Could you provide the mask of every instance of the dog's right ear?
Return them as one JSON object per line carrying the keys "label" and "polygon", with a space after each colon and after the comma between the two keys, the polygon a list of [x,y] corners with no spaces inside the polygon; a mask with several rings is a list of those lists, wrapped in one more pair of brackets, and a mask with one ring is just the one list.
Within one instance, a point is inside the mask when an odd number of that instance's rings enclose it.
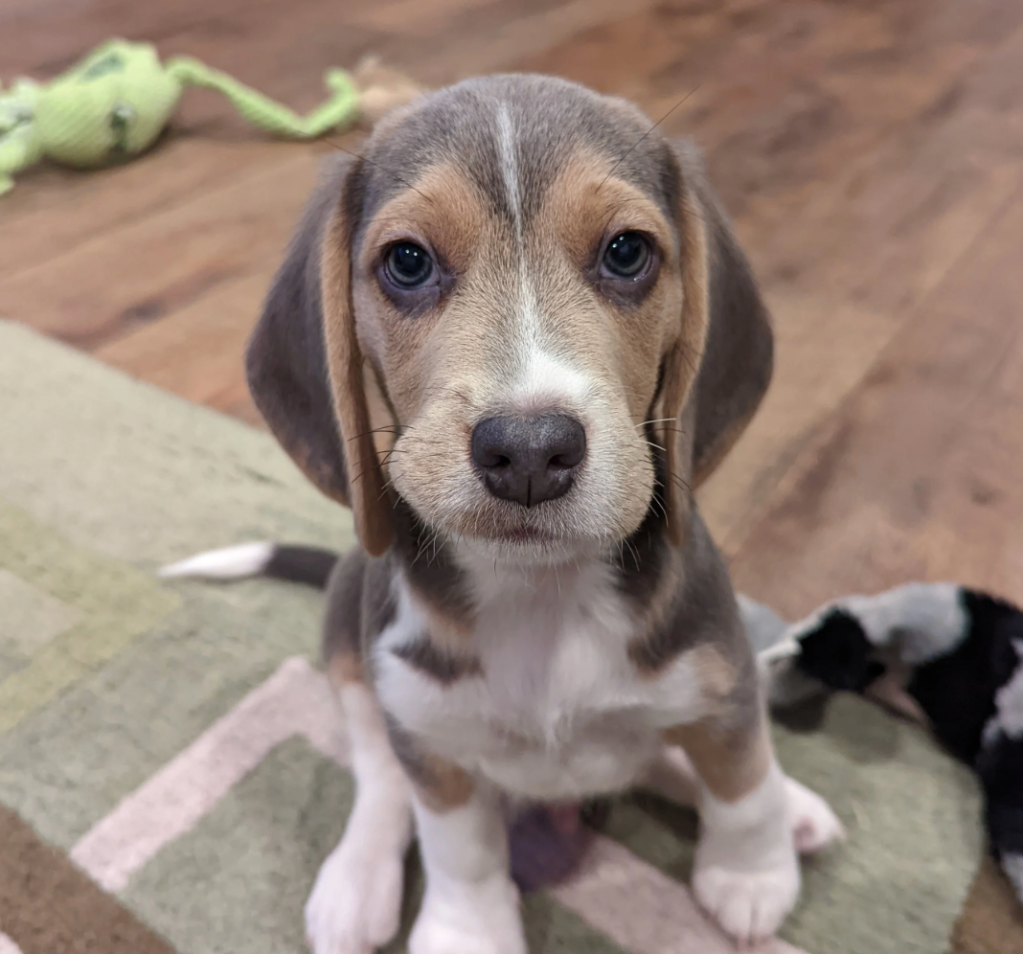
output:
{"label": "dog's right ear", "polygon": [[[354,158],[339,155],[329,165],[310,202],[270,290],[247,350],[246,365],[249,387],[256,405],[276,438],[309,479],[327,496],[353,509],[361,544],[372,555],[380,555],[390,544],[389,504],[370,433],[362,363],[349,294],[351,238],[357,224],[351,220],[357,213],[353,193],[360,163]],[[329,306],[324,309],[324,276]],[[323,261],[333,274],[323,275]]]}

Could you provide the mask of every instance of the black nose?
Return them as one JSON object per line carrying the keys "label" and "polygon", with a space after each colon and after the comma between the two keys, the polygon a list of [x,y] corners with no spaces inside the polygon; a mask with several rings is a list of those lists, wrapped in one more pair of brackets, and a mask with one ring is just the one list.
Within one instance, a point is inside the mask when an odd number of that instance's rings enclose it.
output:
{"label": "black nose", "polygon": [[585,455],[586,445],[585,431],[581,421],[566,415],[542,415],[525,417],[509,416],[492,417],[481,421],[473,430],[471,444],[472,458],[481,470],[485,487],[496,497],[513,501],[528,507],[563,496],[570,488],[577,470]]}

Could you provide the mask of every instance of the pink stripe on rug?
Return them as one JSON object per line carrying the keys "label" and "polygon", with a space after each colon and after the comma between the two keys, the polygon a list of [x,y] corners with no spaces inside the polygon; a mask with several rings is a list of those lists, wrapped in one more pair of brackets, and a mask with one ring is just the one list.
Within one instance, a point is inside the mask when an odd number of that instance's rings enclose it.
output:
{"label": "pink stripe on rug", "polygon": [[111,893],[123,890],[133,873],[146,864],[161,848],[191,829],[231,788],[260,763],[275,746],[296,735],[302,735],[327,756],[343,762],[344,747],[340,713],[326,679],[301,657],[285,660],[275,673],[100,821],[74,846],[70,857],[102,887]]}
{"label": "pink stripe on rug", "polygon": [[[734,954],[740,949],[704,916],[687,888],[640,859],[612,839],[601,837],[596,839],[583,871],[567,884],[554,891],[557,900],[624,948],[639,954]],[[774,940],[754,949],[746,948],[743,954],[806,954],[781,940]]]}

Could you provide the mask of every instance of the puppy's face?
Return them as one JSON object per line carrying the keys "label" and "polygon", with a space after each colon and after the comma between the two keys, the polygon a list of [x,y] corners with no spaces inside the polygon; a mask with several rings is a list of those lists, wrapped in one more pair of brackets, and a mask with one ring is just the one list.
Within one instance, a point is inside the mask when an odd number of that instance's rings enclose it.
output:
{"label": "puppy's face", "polygon": [[425,97],[378,127],[359,159],[345,161],[321,187],[274,286],[249,351],[249,380],[258,404],[282,443],[324,491],[353,506],[362,542],[371,553],[383,552],[391,538],[389,495],[402,498],[436,536],[486,553],[542,562],[604,551],[627,539],[656,510],[675,539],[693,467],[712,460],[736,436],[761,397],[770,373],[770,330],[747,266],[685,150],[664,140],[645,116],[628,104],[547,76],[506,76],[470,81]]}
{"label": "puppy's face", "polygon": [[655,480],[653,449],[648,442],[663,355],[679,336],[683,297],[677,206],[679,184],[672,154],[662,142],[636,144],[650,130],[646,120],[626,105],[565,85],[552,97],[548,86],[521,80],[445,92],[381,131],[368,152],[362,221],[351,247],[351,302],[359,343],[382,395],[371,425],[397,434],[384,465],[395,489],[434,531],[503,553],[542,558],[617,543],[636,530],[651,504]]}

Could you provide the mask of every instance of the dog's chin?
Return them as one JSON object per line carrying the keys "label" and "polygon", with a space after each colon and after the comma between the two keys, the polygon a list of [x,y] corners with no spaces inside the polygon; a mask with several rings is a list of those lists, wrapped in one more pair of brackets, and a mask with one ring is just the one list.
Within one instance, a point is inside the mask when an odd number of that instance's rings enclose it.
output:
{"label": "dog's chin", "polygon": [[496,562],[519,567],[550,567],[577,562],[591,558],[601,558],[614,551],[628,534],[616,528],[610,532],[596,533],[590,528],[580,529],[568,521],[563,524],[555,520],[536,521],[528,518],[523,520],[497,520],[483,528],[476,524],[469,533],[463,528],[449,532],[440,527],[439,535],[455,543],[459,554],[491,563]]}

